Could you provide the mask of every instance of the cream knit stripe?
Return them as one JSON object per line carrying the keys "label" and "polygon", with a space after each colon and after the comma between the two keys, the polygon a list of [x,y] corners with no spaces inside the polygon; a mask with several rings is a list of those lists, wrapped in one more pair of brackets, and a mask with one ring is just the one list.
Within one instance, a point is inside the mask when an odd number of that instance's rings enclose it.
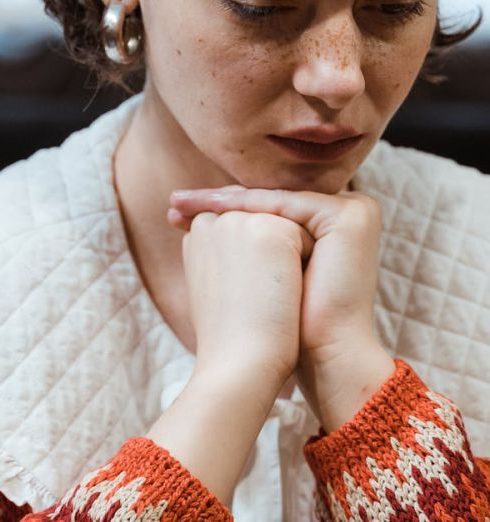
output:
{"label": "cream knit stripe", "polygon": [[[141,495],[141,489],[146,480],[143,476],[123,486],[119,486],[127,473],[122,472],[113,480],[106,480],[93,487],[85,487],[89,480],[85,479],[78,487],[73,488],[71,498],[66,495],[51,517],[55,519],[59,516],[63,508],[70,505],[74,508],[71,516],[75,518],[86,510],[93,496],[98,494],[87,513],[93,521],[102,520],[119,501],[121,506],[113,513],[113,520],[135,521],[140,520],[147,522],[158,522],[169,503],[163,499],[155,506],[148,506],[138,515],[132,508]],[[106,495],[115,489],[114,494],[106,499]]]}
{"label": "cream knit stripe", "polygon": [[457,488],[446,474],[444,469],[448,462],[434,442],[438,438],[450,451],[462,455],[471,473],[474,469],[474,465],[464,449],[466,439],[465,434],[458,428],[457,419],[462,425],[460,414],[452,402],[433,392],[427,390],[426,395],[434,403],[434,413],[447,424],[448,429],[442,429],[430,421],[423,421],[415,416],[409,416],[409,424],[418,430],[414,440],[429,453],[425,458],[411,449],[402,445],[395,437],[391,437],[391,445],[400,457],[395,463],[407,481],[400,483],[392,469],[381,469],[377,461],[370,457],[366,457],[366,463],[373,477],[369,482],[379,501],[372,502],[363,489],[348,472],[343,472],[343,479],[347,490],[346,499],[351,511],[351,517],[347,516],[330,482],[326,485],[331,509],[336,521],[361,521],[360,510],[364,509],[371,521],[388,522],[395,513],[387,496],[388,491],[394,494],[403,509],[414,508],[420,522],[430,522],[418,503],[419,495],[424,494],[412,472],[413,468],[417,468],[426,481],[440,480],[449,496],[457,492]]}

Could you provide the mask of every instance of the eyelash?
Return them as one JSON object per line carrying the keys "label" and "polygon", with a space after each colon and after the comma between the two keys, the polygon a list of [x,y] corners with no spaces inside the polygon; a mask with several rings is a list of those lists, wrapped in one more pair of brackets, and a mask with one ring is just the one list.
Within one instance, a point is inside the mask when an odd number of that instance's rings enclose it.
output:
{"label": "eyelash", "polygon": [[251,20],[258,20],[274,14],[284,9],[280,7],[274,6],[270,6],[264,7],[252,5],[246,5],[241,3],[234,0],[220,0],[220,2],[225,11],[231,11],[239,16],[244,19]]}
{"label": "eyelash", "polygon": [[[235,0],[220,0],[222,7],[227,11],[231,11],[242,19],[247,21],[264,22],[267,18],[280,13],[294,9],[290,7],[270,6],[259,6],[243,4]],[[422,0],[417,1],[409,3],[389,4],[380,4],[380,8],[388,9],[386,12],[382,10],[382,14],[392,18],[396,18],[399,23],[407,23],[415,17],[424,15],[425,11],[425,2]],[[368,10],[375,10],[373,6]],[[391,13],[389,7],[393,9]]]}
{"label": "eyelash", "polygon": [[425,2],[421,0],[409,3],[393,4],[381,4],[381,8],[391,8],[394,10],[391,12],[382,10],[383,14],[388,16],[400,18],[403,21],[408,21],[417,16],[423,16],[425,12]]}

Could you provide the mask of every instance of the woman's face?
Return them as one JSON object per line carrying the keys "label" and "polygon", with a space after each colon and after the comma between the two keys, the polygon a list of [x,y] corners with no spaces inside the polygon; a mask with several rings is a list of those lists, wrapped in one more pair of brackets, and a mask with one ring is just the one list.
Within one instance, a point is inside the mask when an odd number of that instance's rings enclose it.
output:
{"label": "woman's face", "polygon": [[[437,0],[414,1],[408,0],[142,0],[149,82],[157,102],[163,104],[198,149],[240,184],[249,187],[278,188],[336,193],[343,188],[372,148],[407,95],[421,68],[431,44],[437,16]],[[269,138],[310,127],[336,131],[346,127],[356,135],[362,134],[354,146],[335,159],[315,147],[295,153],[284,149]],[[296,143],[279,140],[283,145]]]}

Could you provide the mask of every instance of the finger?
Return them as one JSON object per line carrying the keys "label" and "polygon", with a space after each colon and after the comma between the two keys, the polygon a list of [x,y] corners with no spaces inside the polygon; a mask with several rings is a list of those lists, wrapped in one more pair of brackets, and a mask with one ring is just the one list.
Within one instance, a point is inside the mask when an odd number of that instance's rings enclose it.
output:
{"label": "finger", "polygon": [[[189,216],[185,216],[175,208],[171,206],[167,212],[167,219],[170,224],[176,228],[188,231],[190,231],[192,223],[193,217],[200,212],[196,212]],[[172,192],[171,198],[171,204],[172,206],[172,196],[179,196],[180,200],[191,197],[194,191],[190,190],[178,190]],[[212,190],[218,190],[222,192],[231,192],[243,190],[247,189],[241,185],[229,185],[216,189],[209,189]]]}
{"label": "finger", "polygon": [[183,216],[190,217],[204,211],[210,211],[219,214],[233,210],[268,213],[289,219],[304,227],[316,241],[329,231],[329,226],[344,206],[347,199],[341,195],[329,195],[306,191],[297,191],[258,189],[249,189],[227,192],[214,189],[198,189],[183,197],[174,193],[171,198],[171,203]]}
{"label": "finger", "polygon": [[219,191],[224,192],[229,192],[242,191],[247,190],[247,188],[241,185],[230,185],[219,188]]}
{"label": "finger", "polygon": [[177,210],[171,207],[167,212],[167,220],[170,224],[176,228],[183,230],[188,231],[190,230],[193,218],[191,217],[187,217],[183,215]]}
{"label": "finger", "polygon": [[[315,242],[311,235],[303,227],[299,227],[299,231],[301,236],[302,247],[301,256],[303,269],[305,269],[314,247]],[[167,213],[168,220],[174,227],[190,232],[194,217],[187,217],[182,215],[178,210],[171,208]],[[211,214],[216,217],[218,214]]]}
{"label": "finger", "polygon": [[301,254],[302,265],[303,271],[306,270],[308,261],[312,254],[315,244],[315,240],[305,228],[299,225],[299,229],[301,237],[302,249]]}
{"label": "finger", "polygon": [[244,186],[235,184],[237,185],[230,185],[216,188],[208,189],[195,189],[179,190],[175,190],[171,193],[170,198],[170,202],[172,206],[174,199],[179,200],[190,198],[198,191],[217,192],[226,193],[231,192],[235,192],[247,190]]}

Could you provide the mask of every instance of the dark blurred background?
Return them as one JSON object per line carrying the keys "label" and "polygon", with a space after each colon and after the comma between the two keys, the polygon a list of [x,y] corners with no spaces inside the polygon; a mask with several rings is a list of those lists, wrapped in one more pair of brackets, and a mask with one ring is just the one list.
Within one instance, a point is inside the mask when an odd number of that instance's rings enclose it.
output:
{"label": "dark blurred background", "polygon": [[[71,61],[64,52],[60,31],[42,12],[42,0],[17,0],[9,6],[0,7],[0,169],[17,160],[25,158],[38,149],[59,144],[72,132],[86,126],[98,116],[121,103],[128,95],[116,88],[108,88],[95,92],[95,79],[85,69]],[[434,86],[419,80],[411,94],[388,128],[384,138],[394,144],[408,146],[453,158],[463,164],[474,166],[486,173],[490,173],[490,22],[490,0],[446,0],[447,4],[456,1],[468,16],[448,11],[456,25],[475,18],[474,5],[481,5],[487,22],[465,43],[457,46],[443,59],[438,71],[449,78],[445,83]]]}

